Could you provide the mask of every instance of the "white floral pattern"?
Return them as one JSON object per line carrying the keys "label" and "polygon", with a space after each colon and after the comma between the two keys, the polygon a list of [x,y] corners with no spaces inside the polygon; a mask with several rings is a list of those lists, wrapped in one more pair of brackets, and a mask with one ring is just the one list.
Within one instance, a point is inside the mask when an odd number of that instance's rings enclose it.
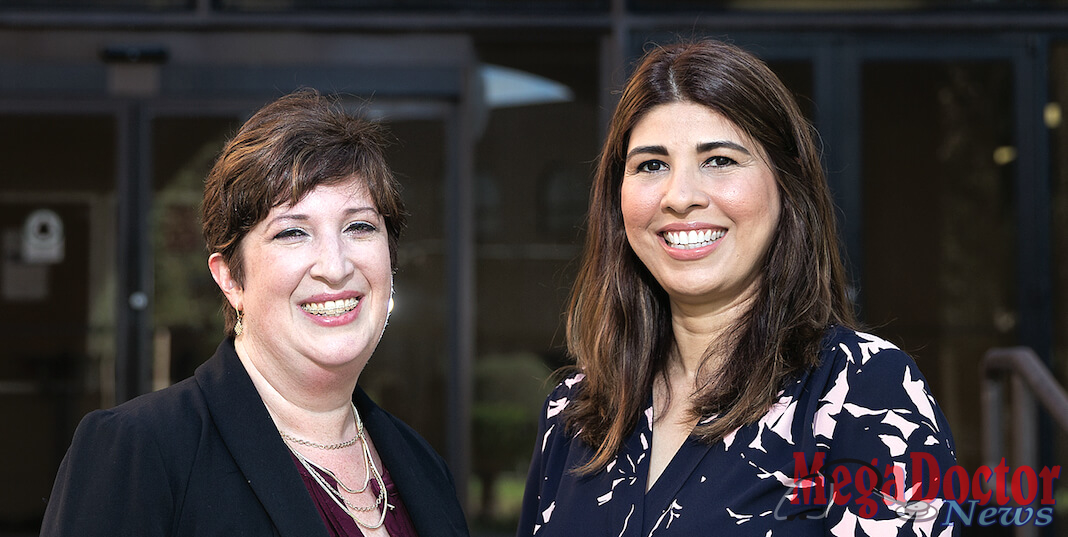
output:
{"label": "white floral pattern", "polygon": [[[594,450],[568,431],[563,421],[566,407],[583,384],[582,373],[566,378],[546,400],[517,535],[545,537],[581,534],[656,537],[703,535],[902,535],[923,537],[959,534],[959,528],[941,525],[945,517],[908,518],[905,503],[926,477],[912,474],[911,454],[921,452],[931,455],[942,470],[956,464],[949,428],[914,361],[886,340],[836,326],[825,337],[820,366],[786,383],[777,401],[758,422],[732,432],[711,446],[691,438],[682,446],[649,492],[645,492],[652,435],[653,409],[650,404],[617,455],[601,472],[583,477],[572,471],[592,458]],[[855,476],[863,472],[860,461],[871,462],[895,497],[860,493],[853,482],[832,493],[831,499],[854,498],[858,500],[814,506],[820,485],[829,492],[834,470]],[[802,481],[819,455],[825,458],[823,471]],[[933,514],[944,504],[937,498],[929,501]]]}

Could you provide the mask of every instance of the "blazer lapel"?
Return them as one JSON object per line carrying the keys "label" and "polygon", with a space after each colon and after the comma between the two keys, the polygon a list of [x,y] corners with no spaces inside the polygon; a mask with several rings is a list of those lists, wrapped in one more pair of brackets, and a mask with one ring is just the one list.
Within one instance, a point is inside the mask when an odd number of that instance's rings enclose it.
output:
{"label": "blazer lapel", "polygon": [[196,371],[195,377],[203,392],[216,427],[223,441],[281,535],[286,537],[327,536],[326,529],[309,494],[258,393],[235,352],[232,339],[227,338],[219,347],[215,355]]}
{"label": "blazer lapel", "polygon": [[[420,537],[432,537],[438,535],[467,535],[467,531],[456,524],[463,524],[463,514],[458,505],[455,490],[450,487],[452,478],[441,474],[448,471],[431,453],[418,453],[412,450],[414,439],[400,430],[392,417],[373,402],[358,386],[353,398],[374,445],[397,488]],[[456,506],[457,510],[451,510],[448,506]]]}

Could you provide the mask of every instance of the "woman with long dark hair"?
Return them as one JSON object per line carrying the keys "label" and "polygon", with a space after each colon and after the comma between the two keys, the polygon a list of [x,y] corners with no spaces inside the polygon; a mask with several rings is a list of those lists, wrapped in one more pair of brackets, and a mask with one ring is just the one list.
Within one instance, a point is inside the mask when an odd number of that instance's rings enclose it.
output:
{"label": "woman with long dark hair", "polygon": [[887,341],[857,330],[838,244],[833,205],[813,131],[788,90],[760,59],[734,46],[713,40],[650,48],[629,79],[613,117],[592,187],[585,250],[569,306],[566,341],[576,364],[546,402],[526,490],[519,535],[685,535],[935,534],[950,530],[935,518],[944,502],[928,480],[955,463],[951,432],[914,361]]}

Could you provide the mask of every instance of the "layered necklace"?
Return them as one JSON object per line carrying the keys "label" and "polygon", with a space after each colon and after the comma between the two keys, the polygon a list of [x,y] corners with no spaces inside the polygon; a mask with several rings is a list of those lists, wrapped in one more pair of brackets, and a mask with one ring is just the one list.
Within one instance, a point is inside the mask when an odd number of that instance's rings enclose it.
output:
{"label": "layered necklace", "polygon": [[[365,436],[362,421],[353,403],[352,409],[357,429],[356,436],[350,440],[333,444],[321,444],[301,439],[279,430],[282,437],[288,441],[287,446],[316,482],[340,508],[348,514],[358,525],[368,529],[377,529],[383,525],[387,510],[394,507],[388,503],[387,491],[382,475],[375,463]],[[306,458],[289,444],[297,444],[323,450],[335,450],[354,445],[357,441],[361,444],[366,473],[363,485],[358,488],[352,488],[346,485],[330,470]],[[343,495],[343,491],[352,494],[360,494],[368,490],[372,477],[378,486],[379,492],[373,505],[365,507],[353,505]],[[359,519],[356,513],[364,513],[372,511],[380,507],[380,514],[377,522],[370,524]],[[329,476],[337,485],[332,487],[324,476]]]}

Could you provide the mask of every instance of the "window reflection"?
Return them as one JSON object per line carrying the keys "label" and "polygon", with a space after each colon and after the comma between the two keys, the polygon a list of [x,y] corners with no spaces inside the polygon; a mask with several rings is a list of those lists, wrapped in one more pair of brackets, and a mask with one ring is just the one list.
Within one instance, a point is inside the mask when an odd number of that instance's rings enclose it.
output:
{"label": "window reflection", "polygon": [[[42,509],[40,498],[47,497],[56,471],[80,417],[90,410],[112,404],[114,393],[115,297],[115,121],[109,116],[21,115],[0,117],[0,162],[4,162],[0,187],[0,338],[3,342],[0,363],[0,420],[19,440],[0,444],[0,458],[18,463],[2,465],[0,481],[11,486],[0,487],[0,523],[15,530],[36,531]],[[22,232],[29,217],[44,210],[58,218],[63,230],[63,247],[48,259],[30,259],[23,253],[26,239]],[[56,145],[59,140],[79,140],[77,144]]]}
{"label": "window reflection", "polygon": [[155,191],[151,216],[154,269],[153,389],[160,389],[192,375],[195,369],[213,354],[223,333],[221,295],[206,268],[207,253],[201,233],[199,208],[203,195],[204,179],[229,136],[236,131],[239,121],[234,117],[185,117],[161,117],[153,121],[153,172]]}
{"label": "window reflection", "polygon": [[970,469],[980,465],[980,434],[978,361],[989,348],[1015,344],[1016,323],[1014,170],[1004,148],[1012,146],[1011,66],[1006,62],[870,62],[863,68],[863,237],[865,248],[864,272],[861,290],[866,323],[913,355],[953,427],[959,462]]}

